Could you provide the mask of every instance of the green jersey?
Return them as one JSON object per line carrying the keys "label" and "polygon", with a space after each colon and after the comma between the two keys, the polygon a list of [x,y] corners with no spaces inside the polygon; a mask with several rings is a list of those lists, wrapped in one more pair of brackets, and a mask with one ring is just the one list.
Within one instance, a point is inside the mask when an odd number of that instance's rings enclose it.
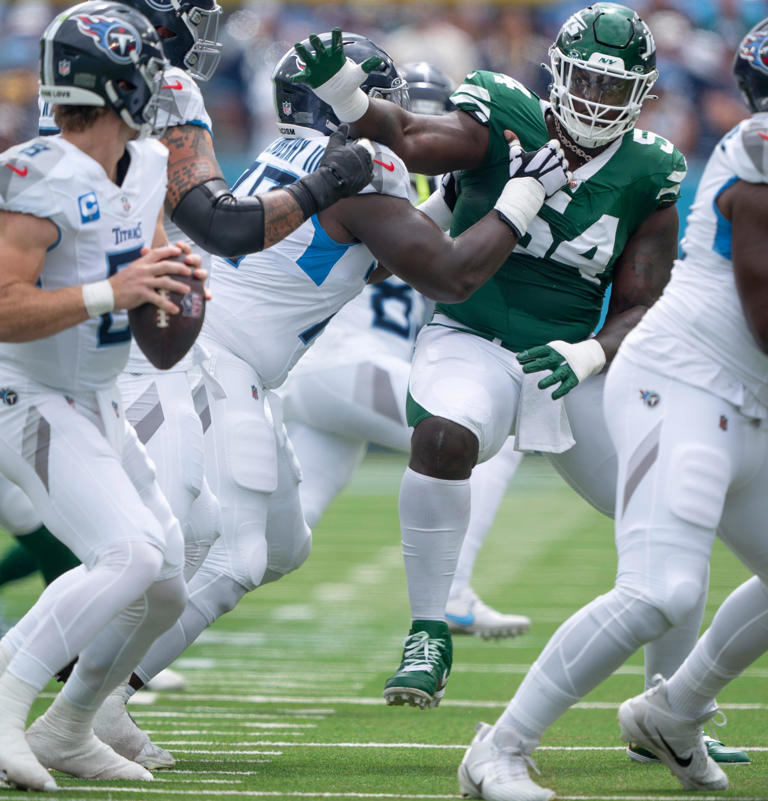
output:
{"label": "green jersey", "polygon": [[[573,183],[547,199],[526,233],[499,271],[467,300],[456,304],[437,304],[437,310],[459,324],[490,338],[498,338],[514,352],[558,339],[574,343],[588,338],[598,323],[605,290],[612,280],[612,267],[634,231],[653,211],[675,203],[686,171],[685,158],[670,142],[652,133],[637,129],[630,131],[577,170]],[[550,138],[543,115],[549,105],[519,82],[503,74],[480,71],[470,73],[451,97],[455,105],[489,128],[489,147],[482,166],[459,173],[459,192],[450,232],[456,237],[492,209],[508,178],[508,147],[503,130],[514,131],[525,150],[537,150]]]}

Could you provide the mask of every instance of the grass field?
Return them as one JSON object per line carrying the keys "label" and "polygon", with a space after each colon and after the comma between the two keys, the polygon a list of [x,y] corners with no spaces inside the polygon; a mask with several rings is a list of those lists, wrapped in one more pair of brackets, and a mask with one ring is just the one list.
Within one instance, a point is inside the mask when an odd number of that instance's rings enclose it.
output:
{"label": "grass field", "polygon": [[[157,773],[152,784],[98,783],[56,776],[63,790],[55,796],[72,801],[244,798],[432,799],[457,797],[456,768],[479,720],[495,720],[554,629],[570,613],[612,585],[615,568],[612,525],[572,493],[539,457],[525,459],[477,564],[474,584],[485,600],[503,610],[528,614],[534,622],[529,635],[493,643],[467,637],[454,638],[454,666],[444,702],[435,710],[385,706],[381,696],[383,681],[397,666],[409,619],[397,520],[397,492],[403,459],[377,454],[368,458],[350,487],[337,500],[315,532],[313,555],[300,571],[247,597],[237,610],[219,621],[175,665],[189,680],[186,692],[171,694],[138,693],[131,712],[156,741],[177,755],[177,769]],[[536,754],[541,783],[556,790],[560,799],[744,799],[768,801],[768,659],[763,658],[718,699],[730,722],[719,734],[729,744],[748,748],[753,764],[729,769],[732,790],[712,795],[685,792],[663,766],[630,763],[619,740],[616,706],[642,689],[642,654],[636,654],[629,663],[550,728]],[[707,621],[729,591],[748,576],[744,568],[718,543],[713,559]],[[30,579],[4,589],[0,596],[8,617],[19,616],[39,591],[39,581]],[[33,710],[39,714],[52,697],[53,685]],[[52,795],[26,794],[24,799],[51,799]]]}

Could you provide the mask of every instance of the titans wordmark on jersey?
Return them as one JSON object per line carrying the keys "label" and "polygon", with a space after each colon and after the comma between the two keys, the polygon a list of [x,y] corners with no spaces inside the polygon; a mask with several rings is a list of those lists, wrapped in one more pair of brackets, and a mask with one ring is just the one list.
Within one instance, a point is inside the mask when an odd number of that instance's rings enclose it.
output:
{"label": "titans wordmark on jersey", "polygon": [[[101,165],[59,135],[37,138],[0,154],[0,209],[24,213],[51,220],[59,229],[59,239],[47,254],[39,283],[42,289],[55,289],[103,280],[139,257],[141,248],[151,243],[166,191],[167,148],[152,139],[127,143],[131,163],[120,187],[108,180]],[[96,317],[45,339],[19,344],[0,343],[0,362],[6,370],[19,372],[55,389],[71,392],[109,387],[126,363],[131,337],[125,310]]]}
{"label": "titans wordmark on jersey", "polygon": [[[372,254],[363,243],[338,243],[328,235],[315,215],[279,243],[264,251],[235,260],[214,259],[212,290],[216,299],[207,310],[203,334],[222,344],[258,370],[268,388],[279,386],[291,368],[345,303],[362,291],[375,264]],[[308,139],[281,138],[270,144],[236,182],[234,191],[237,196],[251,195],[296,181],[320,165],[328,139],[320,136]],[[407,171],[401,160],[387,148],[375,144],[373,179],[361,194],[376,193],[409,199],[409,180]]]}
{"label": "titans wordmark on jersey", "polygon": [[[439,311],[456,321],[487,336],[498,337],[514,351],[556,339],[574,342],[587,338],[598,323],[604,293],[612,278],[612,268],[634,230],[656,209],[675,203],[679,195],[679,185],[686,172],[685,158],[669,141],[637,128],[615,141],[604,151],[574,172],[574,182],[548,199],[505,264],[496,275],[462,304],[438,304]],[[489,128],[489,146],[483,165],[459,174],[460,190],[451,228],[452,236],[462,232],[491,210],[508,177],[508,147],[504,135],[505,129],[515,131],[525,150],[536,150],[550,138],[544,117],[549,105],[516,80],[502,74],[478,71],[469,74],[451,97],[455,105]]]}

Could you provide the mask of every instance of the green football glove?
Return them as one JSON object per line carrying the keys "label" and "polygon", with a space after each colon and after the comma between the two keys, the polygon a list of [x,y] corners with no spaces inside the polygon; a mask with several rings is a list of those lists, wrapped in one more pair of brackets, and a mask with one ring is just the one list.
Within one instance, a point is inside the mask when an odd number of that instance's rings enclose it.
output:
{"label": "green football glove", "polygon": [[326,47],[317,34],[310,34],[309,41],[315,51],[312,53],[302,42],[293,45],[298,56],[304,64],[304,68],[288,78],[293,82],[307,84],[319,98],[330,105],[341,122],[354,122],[364,114],[368,106],[368,96],[359,88],[370,72],[383,62],[377,55],[367,59],[361,64],[356,64],[344,55],[341,29],[337,27],[332,30],[330,46]]}
{"label": "green football glove", "polygon": [[556,400],[565,395],[579,384],[586,376],[598,374],[606,363],[605,352],[595,338],[576,343],[568,343],[557,340],[542,346],[535,346],[517,354],[517,359],[523,366],[523,372],[527,374],[551,369],[552,373],[537,383],[540,389],[546,389],[556,384],[561,384],[552,394],[552,399]]}

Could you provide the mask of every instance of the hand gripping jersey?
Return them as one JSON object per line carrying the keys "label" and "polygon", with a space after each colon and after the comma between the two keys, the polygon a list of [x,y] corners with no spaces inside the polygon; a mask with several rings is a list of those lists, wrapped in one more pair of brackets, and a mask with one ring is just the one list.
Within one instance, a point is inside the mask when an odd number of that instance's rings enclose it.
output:
{"label": "hand gripping jersey", "polygon": [[[686,169],[684,157],[672,144],[652,133],[636,129],[629,132],[574,172],[574,183],[549,197],[500,271],[467,300],[457,304],[438,304],[438,310],[460,324],[488,337],[497,337],[514,352],[557,339],[573,342],[587,339],[598,324],[604,292],[612,279],[612,268],[631,234],[649,214],[676,201]],[[482,166],[459,173],[459,193],[450,233],[455,237],[491,210],[508,177],[508,146],[504,137],[504,129],[515,131],[525,150],[536,150],[550,138],[543,115],[550,105],[513,78],[502,74],[478,71],[469,74],[451,97],[455,105],[489,128],[489,147]]]}
{"label": "hand gripping jersey", "polygon": [[[375,262],[370,250],[362,243],[339,243],[326,234],[316,214],[282,241],[264,251],[233,260],[215,258],[211,285],[214,299],[207,308],[203,334],[217,341],[258,370],[267,388],[279,387],[291,368],[344,304],[362,291]],[[235,183],[234,194],[246,196],[295,181],[318,167],[328,141],[325,136],[307,139],[281,138],[272,143]],[[375,143],[374,178],[361,194],[377,193],[409,199],[409,177],[403,162],[389,149]]]}
{"label": "hand gripping jersey", "polygon": [[736,126],[716,146],[704,170],[689,216],[682,248],[685,255],[675,263],[670,280],[662,296],[646,314],[639,325],[626,339],[621,351],[632,361],[655,371],[661,370],[681,381],[701,387],[731,402],[752,418],[768,418],[768,357],[757,346],[747,326],[735,282],[731,257],[731,223],[723,217],[716,204],[717,197],[737,179],[752,183],[768,183],[768,114],[758,114]]}
{"label": "hand gripping jersey", "polygon": [[[49,251],[39,280],[42,289],[55,289],[103,280],[140,256],[141,247],[151,244],[157,220],[166,192],[167,148],[151,139],[127,143],[130,165],[120,187],[110,181],[99,163],[59,136],[39,137],[0,154],[0,209],[25,213],[50,220],[59,228],[59,240]],[[126,311],[115,311],[88,320],[48,338],[20,344],[0,343],[0,367],[18,372],[55,389],[67,392],[101,389],[112,385],[127,360],[131,338]]]}
{"label": "hand gripping jersey", "polygon": [[[172,67],[164,70],[164,83],[161,93],[162,102],[158,117],[158,125],[161,130],[165,125],[168,129],[182,125],[194,125],[205,129],[212,133],[212,121],[206,110],[201,92],[196,81],[182,69]],[[186,235],[165,215],[164,226],[168,240],[172,243],[179,241],[189,242],[193,252],[201,254],[202,266],[207,269],[210,262],[210,255],[190,241]],[[156,373],[161,372],[151,365],[135,342],[132,342],[127,370],[133,373]],[[52,115],[52,105],[39,99],[40,114],[39,121],[39,131],[42,136],[49,136],[60,132]],[[191,364],[193,357],[191,352],[173,368],[173,372],[187,370]]]}

